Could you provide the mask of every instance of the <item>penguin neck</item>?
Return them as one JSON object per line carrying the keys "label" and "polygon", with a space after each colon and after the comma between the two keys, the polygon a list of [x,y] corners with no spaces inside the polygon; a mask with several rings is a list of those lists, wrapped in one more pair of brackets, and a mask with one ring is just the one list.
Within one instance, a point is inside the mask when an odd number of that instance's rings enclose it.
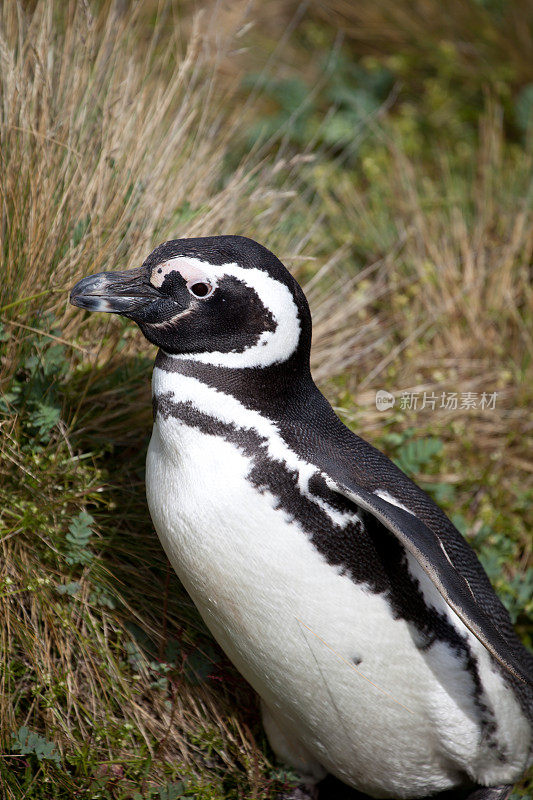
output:
{"label": "penguin neck", "polygon": [[248,408],[255,410],[273,419],[284,417],[288,410],[301,405],[303,397],[309,398],[318,392],[311,376],[308,354],[297,351],[288,361],[259,368],[234,368],[215,366],[190,359],[179,359],[159,350],[155,362],[155,368],[165,372],[193,378],[225,394],[230,395]]}

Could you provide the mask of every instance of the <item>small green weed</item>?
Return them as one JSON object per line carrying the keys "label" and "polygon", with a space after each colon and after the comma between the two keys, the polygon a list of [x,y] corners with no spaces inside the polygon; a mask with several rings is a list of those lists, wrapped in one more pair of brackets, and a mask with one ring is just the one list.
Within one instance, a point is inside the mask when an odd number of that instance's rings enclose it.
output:
{"label": "small green weed", "polygon": [[[510,614],[513,623],[517,623],[521,616],[525,620],[529,617],[533,617],[533,567],[528,567],[525,571],[509,574],[508,565],[516,563],[520,555],[520,550],[516,542],[503,532],[497,532],[487,525],[482,525],[472,541],[484,568]],[[531,647],[533,641],[529,641]]]}
{"label": "small green weed", "polygon": [[65,584],[57,584],[56,587],[58,594],[63,595],[67,595],[73,597],[79,592],[81,585],[80,581],[72,581]]}
{"label": "small green weed", "polygon": [[50,742],[42,736],[23,726],[16,733],[12,734],[13,743],[11,749],[17,751],[23,756],[33,755],[37,757],[38,761],[53,761],[59,765],[61,759],[57,750],[54,742]]}
{"label": "small green weed", "polygon": [[[11,381],[0,397],[0,415],[18,414],[22,429],[22,433],[26,440],[25,446],[28,451],[38,452],[49,443],[61,417],[62,404],[61,389],[70,368],[70,362],[65,345],[54,343],[47,334],[52,327],[52,337],[61,337],[62,332],[54,324],[53,318],[48,315],[42,319],[34,321],[35,331],[27,337],[23,349],[27,354],[23,359],[21,365],[11,377]],[[5,334],[0,341],[6,346],[9,342],[9,337]],[[39,329],[43,330],[43,334],[39,334]]]}
{"label": "small green weed", "polygon": [[68,531],[66,535],[66,552],[65,556],[66,560],[69,565],[80,565],[85,566],[93,559],[94,555],[90,548],[90,542],[93,532],[90,526],[94,524],[93,516],[82,510],[77,516],[72,519],[68,527]]}
{"label": "small green weed", "polygon": [[277,78],[263,74],[250,74],[245,77],[244,86],[261,92],[262,96],[274,109],[265,110],[264,116],[251,124],[248,133],[249,146],[256,146],[258,142],[274,141],[280,130],[293,146],[305,150],[311,140],[319,147],[326,147],[333,154],[342,153],[343,161],[353,162],[358,153],[361,140],[368,122],[386,100],[392,88],[392,73],[387,69],[374,62],[369,68],[352,60],[344,49],[335,46],[329,54],[321,59],[316,69],[321,78],[316,82],[297,76],[289,78]]}
{"label": "small green weed", "polygon": [[444,459],[444,444],[441,438],[431,435],[424,435],[409,426],[400,432],[392,431],[384,433],[380,438],[380,443],[387,451],[392,459],[402,471],[421,486],[425,491],[429,493],[438,504],[445,506],[453,500],[455,492],[454,486],[448,483],[424,480],[425,475],[438,475]]}
{"label": "small green weed", "polygon": [[19,728],[17,732],[12,735],[12,750],[19,752],[23,756],[28,755],[32,755],[36,756],[39,762],[45,760],[54,762],[59,765],[61,759],[54,742],[49,741],[37,733],[23,726]]}

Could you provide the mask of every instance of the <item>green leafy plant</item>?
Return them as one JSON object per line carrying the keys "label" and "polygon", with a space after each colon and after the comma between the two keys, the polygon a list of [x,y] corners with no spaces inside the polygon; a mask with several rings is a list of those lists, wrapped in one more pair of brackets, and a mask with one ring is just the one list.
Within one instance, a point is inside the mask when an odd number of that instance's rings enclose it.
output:
{"label": "green leafy plant", "polygon": [[[70,365],[65,346],[50,339],[47,335],[51,325],[53,337],[61,337],[61,332],[54,324],[53,317],[47,315],[43,319],[35,321],[35,325],[42,327],[44,333],[34,332],[29,336],[24,348],[27,354],[20,367],[11,377],[10,384],[0,397],[0,414],[7,415],[14,412],[18,414],[26,441],[26,448],[36,453],[49,442],[61,418],[62,400],[60,396],[61,386],[64,382]],[[0,343],[9,341],[9,337],[4,336]]]}
{"label": "green leafy plant", "polygon": [[21,755],[32,755],[36,756],[39,762],[44,761],[52,761],[59,765],[61,759],[54,742],[49,741],[37,733],[22,725],[16,733],[12,734],[12,750],[20,752]]}
{"label": "green leafy plant", "polygon": [[487,574],[498,591],[499,596],[509,612],[514,624],[522,617],[533,616],[533,567],[528,567],[525,572],[509,575],[508,565],[514,563],[519,556],[519,549],[516,542],[504,533],[494,531],[489,525],[482,525],[472,542]]}
{"label": "green leafy plant", "polygon": [[81,583],[77,581],[72,581],[65,584],[57,584],[56,587],[57,592],[61,595],[67,595],[72,597],[76,595],[81,587]]}
{"label": "green leafy plant", "polygon": [[93,532],[90,526],[94,524],[93,516],[82,510],[77,516],[72,519],[68,527],[68,532],[66,535],[67,548],[65,557],[68,564],[73,565],[87,565],[93,559],[94,555],[90,548],[90,542]]}
{"label": "green leafy plant", "polygon": [[423,480],[423,473],[430,474],[442,454],[443,446],[442,440],[433,436],[415,437],[413,432],[413,437],[402,443],[396,451],[395,460],[398,466],[409,476],[418,481],[422,488],[430,494],[438,504],[445,505],[449,503],[453,497],[455,489],[453,485],[441,482],[429,482]]}
{"label": "green leafy plant", "polygon": [[411,434],[414,438],[410,438],[399,446],[394,459],[399,467],[409,476],[413,476],[417,475],[432,462],[437,455],[441,453],[443,447],[443,443],[440,439],[430,436],[419,438],[415,438],[414,430]]}
{"label": "green leafy plant", "polygon": [[128,628],[134,639],[126,643],[127,660],[134,671],[138,672],[144,667],[149,669],[152,677],[151,687],[166,690],[169,684],[169,679],[179,679],[184,678],[188,685],[194,686],[204,683],[213,671],[220,660],[219,654],[210,643],[204,642],[192,650],[183,647],[180,642],[175,639],[170,640],[166,645],[162,659],[155,661],[157,650],[153,642],[143,629],[133,623],[128,623]]}
{"label": "green leafy plant", "polygon": [[186,784],[182,781],[171,782],[159,787],[153,787],[143,794],[139,792],[134,792],[132,796],[132,800],[193,800],[193,795],[187,794]]}
{"label": "green leafy plant", "polygon": [[334,153],[342,153],[343,159],[351,162],[358,152],[365,125],[385,101],[392,88],[392,74],[388,69],[375,63],[369,68],[352,60],[344,49],[335,46],[321,61],[317,71],[321,77],[318,84],[309,77],[276,78],[263,74],[250,74],[245,77],[244,86],[261,92],[262,97],[266,102],[264,114],[249,126],[248,139],[253,147],[258,141],[273,140],[280,129],[293,145],[305,149],[310,141],[328,148]]}

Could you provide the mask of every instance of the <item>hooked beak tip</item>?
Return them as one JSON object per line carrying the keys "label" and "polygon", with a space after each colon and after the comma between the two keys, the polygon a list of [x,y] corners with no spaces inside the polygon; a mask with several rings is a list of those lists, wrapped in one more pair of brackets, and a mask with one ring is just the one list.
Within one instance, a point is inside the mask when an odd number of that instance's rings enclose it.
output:
{"label": "hooked beak tip", "polygon": [[75,306],[90,311],[114,313],[127,315],[148,301],[156,299],[159,295],[154,290],[152,295],[142,283],[142,268],[122,272],[99,273],[82,279],[71,290],[70,303]]}

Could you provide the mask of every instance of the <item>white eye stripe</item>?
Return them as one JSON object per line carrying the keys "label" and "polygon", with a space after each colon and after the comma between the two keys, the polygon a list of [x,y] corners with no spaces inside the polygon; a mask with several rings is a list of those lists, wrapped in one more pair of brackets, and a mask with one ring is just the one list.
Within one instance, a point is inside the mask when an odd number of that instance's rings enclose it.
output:
{"label": "white eye stripe", "polygon": [[199,266],[200,262],[196,259],[192,259],[180,256],[157,265],[151,272],[150,283],[157,288],[161,287],[167,275],[173,272],[179,272],[189,286],[195,283],[206,283],[214,289],[216,286],[216,281],[215,277],[208,274],[203,268]]}
{"label": "white eye stripe", "polygon": [[[297,350],[301,329],[297,306],[290,290],[284,283],[273,278],[265,271],[254,267],[244,268],[235,263],[216,265],[193,257],[179,256],[157,265],[152,271],[151,280],[152,285],[159,287],[170,272],[178,271],[187,282],[189,290],[196,283],[204,283],[213,288],[211,294],[225,277],[232,277],[243,283],[255,292],[276,323],[275,331],[265,330],[257,342],[241,352],[221,352],[217,351],[181,354],[169,354],[173,359],[194,360],[211,365],[242,368],[262,367],[287,360]],[[194,296],[200,300],[205,298]]]}
{"label": "white eye stripe", "polygon": [[261,334],[257,343],[240,352],[221,352],[217,351],[182,354],[169,354],[173,359],[192,360],[212,365],[241,368],[262,367],[287,360],[294,352],[298,346],[301,329],[297,306],[289,289],[284,283],[273,278],[265,271],[254,267],[244,268],[235,263],[228,263],[221,265],[214,265],[195,258],[183,258],[182,261],[187,261],[189,270],[204,274],[204,281],[216,287],[218,282],[227,277],[236,278],[254,291],[265,307],[271,314],[276,324],[274,331],[266,330]]}

